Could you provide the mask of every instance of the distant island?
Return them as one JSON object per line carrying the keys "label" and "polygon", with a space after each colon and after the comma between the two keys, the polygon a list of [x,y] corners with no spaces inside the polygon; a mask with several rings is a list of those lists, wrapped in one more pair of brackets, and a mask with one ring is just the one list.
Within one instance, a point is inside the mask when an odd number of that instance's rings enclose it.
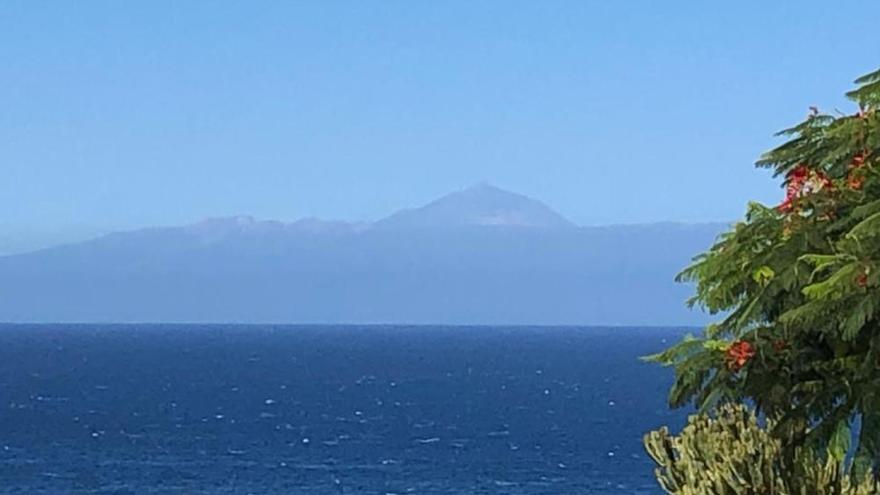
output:
{"label": "distant island", "polygon": [[358,223],[307,218],[295,222],[259,221],[247,216],[211,219],[181,227],[160,227],[110,234],[89,241],[0,258],[0,322],[200,322],[516,324],[613,325],[695,325],[705,323],[705,315],[685,309],[683,303],[692,290],[673,281],[674,275],[728,226],[722,223],[689,225],[673,223],[587,227],[579,227],[537,200],[483,183],[450,194],[421,207],[400,211],[376,222]]}

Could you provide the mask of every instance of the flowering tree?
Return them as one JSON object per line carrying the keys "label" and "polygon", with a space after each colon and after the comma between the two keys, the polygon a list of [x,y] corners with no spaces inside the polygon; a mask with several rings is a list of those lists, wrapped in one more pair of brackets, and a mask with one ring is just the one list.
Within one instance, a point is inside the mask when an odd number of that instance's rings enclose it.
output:
{"label": "flowering tree", "polygon": [[776,424],[773,432],[793,458],[795,449],[806,447],[842,463],[848,452],[856,456],[853,465],[858,474],[880,467],[880,209],[880,69],[857,80],[857,87],[847,95],[859,108],[853,114],[823,113],[813,107],[805,121],[780,133],[789,140],[763,156],[757,166],[771,168],[783,181],[786,196],[777,207],[750,203],[747,215],[679,276],[679,280],[696,282],[696,293],[690,302],[722,317],[698,338],[691,337],[648,359],[675,367],[676,379],[669,400],[675,408],[694,401],[702,410],[713,410],[722,403],[743,402],[752,404]]}

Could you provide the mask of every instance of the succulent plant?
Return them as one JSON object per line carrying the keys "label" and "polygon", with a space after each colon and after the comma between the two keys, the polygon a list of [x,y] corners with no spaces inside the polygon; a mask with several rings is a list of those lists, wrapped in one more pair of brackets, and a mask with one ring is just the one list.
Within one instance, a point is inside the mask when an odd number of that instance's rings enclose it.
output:
{"label": "succulent plant", "polygon": [[662,488],[671,495],[872,495],[880,493],[880,484],[871,476],[858,482],[847,470],[845,465],[831,458],[819,459],[812,449],[799,449],[794,456],[794,462],[787,461],[782,448],[782,442],[771,435],[772,422],[762,427],[755,413],[745,406],[729,404],[720,407],[715,415],[699,414],[690,417],[687,424],[679,435],[671,435],[667,427],[648,433],[644,439],[645,448],[657,465],[655,473]]}

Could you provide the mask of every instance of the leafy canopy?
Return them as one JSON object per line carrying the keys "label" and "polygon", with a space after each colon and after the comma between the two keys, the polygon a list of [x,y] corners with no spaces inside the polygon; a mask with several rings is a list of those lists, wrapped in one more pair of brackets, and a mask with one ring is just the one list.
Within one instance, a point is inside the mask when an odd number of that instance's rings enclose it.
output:
{"label": "leafy canopy", "polygon": [[[751,203],[746,216],[678,276],[679,281],[695,282],[696,292],[690,302],[721,318],[707,328],[701,337],[692,337],[648,359],[675,367],[676,379],[669,396],[671,405],[677,407],[693,402],[705,411],[727,402],[749,402],[775,422],[774,434],[792,449],[806,445],[842,462],[847,451],[856,453],[856,467],[864,472],[880,458],[880,227],[880,69],[856,80],[857,88],[847,94],[858,109],[851,114],[823,113],[813,107],[804,121],[779,133],[788,141],[762,156],[756,165],[772,169],[783,182],[786,197],[777,207]],[[856,419],[861,426],[854,443],[849,443]]]}

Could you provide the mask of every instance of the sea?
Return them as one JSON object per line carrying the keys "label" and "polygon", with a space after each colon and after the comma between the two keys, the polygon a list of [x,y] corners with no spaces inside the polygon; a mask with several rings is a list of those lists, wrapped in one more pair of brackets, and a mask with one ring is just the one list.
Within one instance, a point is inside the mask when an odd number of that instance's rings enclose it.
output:
{"label": "sea", "polygon": [[640,440],[645,432],[663,425],[680,428],[689,411],[669,410],[665,400],[673,377],[670,369],[640,362],[639,356],[658,351],[694,329],[665,328],[209,325],[0,325],[0,494],[513,494],[661,494]]}

